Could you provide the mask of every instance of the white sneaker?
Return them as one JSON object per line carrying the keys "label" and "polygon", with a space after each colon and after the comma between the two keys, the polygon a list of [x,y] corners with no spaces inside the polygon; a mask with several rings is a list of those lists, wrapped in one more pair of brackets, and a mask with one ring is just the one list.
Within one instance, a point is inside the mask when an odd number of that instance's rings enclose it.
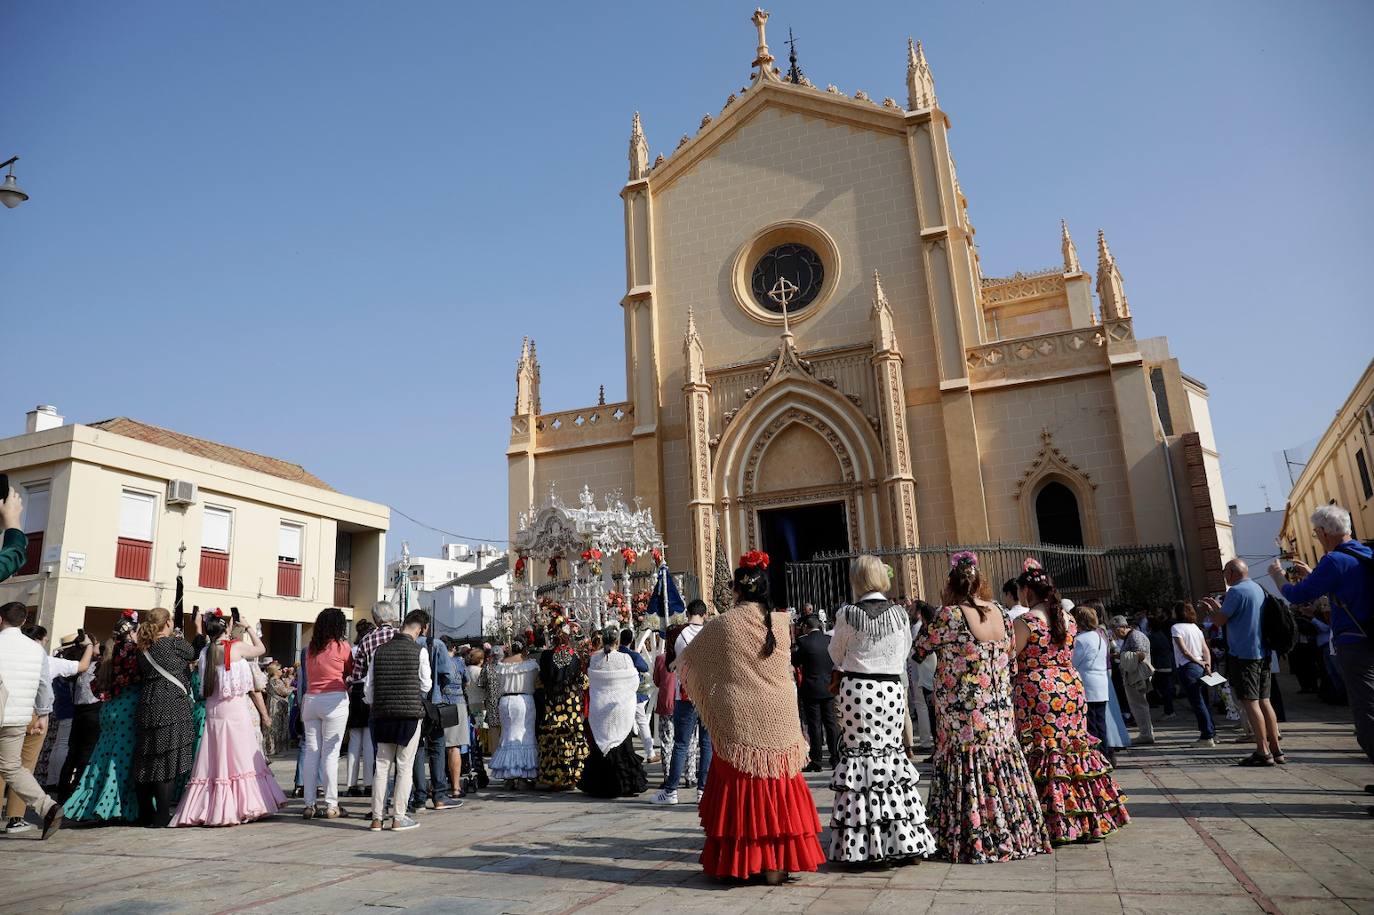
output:
{"label": "white sneaker", "polygon": [[651,802],[657,805],[675,805],[679,803],[678,792],[674,790],[665,789],[660,790],[653,798]]}
{"label": "white sneaker", "polygon": [[393,831],[399,831],[417,828],[419,825],[415,820],[408,816],[401,816],[393,819],[391,827]]}
{"label": "white sneaker", "polygon": [[704,796],[705,789],[699,787],[696,791],[696,803],[700,804]]}
{"label": "white sneaker", "polygon": [[1194,746],[1200,748],[1214,748],[1218,745],[1214,738],[1201,738],[1194,743]]}
{"label": "white sneaker", "polygon": [[33,824],[22,818],[11,818],[8,822],[4,832],[9,835],[15,835],[31,831],[36,828]]}

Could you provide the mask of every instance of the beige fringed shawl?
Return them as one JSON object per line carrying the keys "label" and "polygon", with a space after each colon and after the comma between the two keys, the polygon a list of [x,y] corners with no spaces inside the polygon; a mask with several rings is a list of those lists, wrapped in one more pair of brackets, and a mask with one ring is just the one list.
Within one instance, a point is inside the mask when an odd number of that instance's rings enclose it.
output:
{"label": "beige fringed shawl", "polygon": [[798,774],[806,758],[807,746],[800,730],[794,677],[790,659],[789,616],[784,612],[772,612],[772,629],[778,645],[768,658],[759,658],[767,631],[760,605],[745,602],[709,622],[678,657],[677,670],[684,683],[688,698],[695,704],[710,735],[714,753],[742,772],[761,777],[783,777]]}

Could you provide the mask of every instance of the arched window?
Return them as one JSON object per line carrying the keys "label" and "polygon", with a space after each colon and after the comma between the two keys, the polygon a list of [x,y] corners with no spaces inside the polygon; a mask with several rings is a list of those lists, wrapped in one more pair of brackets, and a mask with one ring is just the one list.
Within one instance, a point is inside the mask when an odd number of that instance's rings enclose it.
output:
{"label": "arched window", "polygon": [[1078,500],[1071,488],[1060,482],[1052,480],[1041,488],[1035,499],[1035,512],[1040,542],[1076,546],[1084,546],[1083,527]]}

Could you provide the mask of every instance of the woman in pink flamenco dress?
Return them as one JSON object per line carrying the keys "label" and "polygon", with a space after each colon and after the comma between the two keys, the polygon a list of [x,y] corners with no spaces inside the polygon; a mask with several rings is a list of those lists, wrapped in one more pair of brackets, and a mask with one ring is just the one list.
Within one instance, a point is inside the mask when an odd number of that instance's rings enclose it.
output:
{"label": "woman in pink flamenco dress", "polygon": [[251,662],[266,651],[251,627],[246,632],[247,643],[223,638],[231,620],[217,615],[209,620],[204,631],[211,641],[200,657],[200,676],[206,703],[206,723],[189,781],[170,825],[175,826],[233,826],[275,814],[287,801],[259,747],[248,694],[254,689]]}

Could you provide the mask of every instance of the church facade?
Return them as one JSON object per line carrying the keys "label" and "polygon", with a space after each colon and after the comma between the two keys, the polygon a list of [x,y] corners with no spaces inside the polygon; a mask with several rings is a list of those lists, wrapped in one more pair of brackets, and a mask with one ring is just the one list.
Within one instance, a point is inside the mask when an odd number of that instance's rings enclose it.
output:
{"label": "church facade", "polygon": [[[510,527],[550,493],[619,492],[654,509],[675,569],[696,572],[707,594],[718,535],[728,557],[759,547],[781,558],[810,559],[813,552],[1015,541],[1105,546],[1173,544],[1192,593],[1219,586],[1220,565],[1233,551],[1205,385],[1183,374],[1163,338],[1138,339],[1116,258],[1099,232],[1095,278],[1084,267],[1066,225],[1059,231],[1060,266],[1005,278],[985,277],[949,143],[950,119],[940,106],[923,48],[909,43],[905,103],[815,86],[795,67],[781,73],[767,45],[765,11],[753,16],[758,40],[751,83],[652,164],[639,114],[633,118],[624,200],[626,281],[623,300],[626,401],[544,413],[536,348],[527,339],[517,366],[517,394],[508,450]],[[906,592],[920,588],[914,563],[896,569]]]}

